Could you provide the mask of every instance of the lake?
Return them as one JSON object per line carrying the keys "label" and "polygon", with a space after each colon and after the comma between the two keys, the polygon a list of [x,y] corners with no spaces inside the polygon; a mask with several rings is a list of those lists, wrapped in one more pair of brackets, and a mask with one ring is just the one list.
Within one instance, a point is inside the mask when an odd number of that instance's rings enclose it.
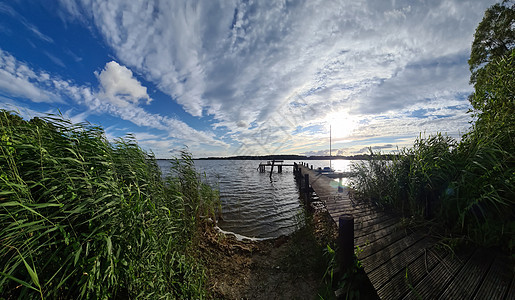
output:
{"label": "lake", "polygon": [[[247,237],[270,238],[291,234],[295,230],[302,213],[302,206],[299,196],[299,192],[293,176],[293,167],[283,167],[283,173],[277,173],[277,168],[275,168],[270,182],[269,172],[260,173],[257,169],[260,162],[265,163],[267,161],[251,160],[194,160],[198,172],[205,176],[205,180],[213,187],[219,189],[222,208],[222,220],[218,221],[218,226],[225,231],[233,232]],[[350,171],[351,160],[332,160],[332,167],[337,171]],[[315,168],[329,166],[329,160],[308,160],[307,163]],[[170,161],[158,160],[158,164],[165,175],[169,172]],[[293,164],[294,161],[284,161],[284,164]]]}

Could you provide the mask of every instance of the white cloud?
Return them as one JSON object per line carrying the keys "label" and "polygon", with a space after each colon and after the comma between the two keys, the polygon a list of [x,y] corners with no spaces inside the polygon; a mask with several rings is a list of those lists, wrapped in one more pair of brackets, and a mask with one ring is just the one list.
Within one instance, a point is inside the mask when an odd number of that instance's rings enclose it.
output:
{"label": "white cloud", "polygon": [[22,62],[17,61],[12,55],[0,49],[0,92],[7,96],[29,99],[34,102],[45,102],[49,103],[54,102],[63,102],[61,98],[53,92],[46,89],[44,85],[47,81],[44,76],[41,76],[32,71],[32,69]]}
{"label": "white cloud", "polygon": [[151,100],[147,93],[147,88],[142,86],[140,82],[133,77],[132,71],[125,67],[120,65],[116,61],[113,61],[106,63],[105,68],[97,76],[99,80],[102,91],[102,96],[117,106],[125,107],[131,104],[137,105],[140,99],[147,100],[146,104],[150,104]]}
{"label": "white cloud", "polygon": [[[22,97],[34,102],[59,100],[64,104],[60,99],[67,99],[74,108],[65,111],[65,115],[76,122],[81,122],[91,115],[109,114],[130,122],[138,126],[159,130],[165,133],[162,141],[153,143],[147,141],[144,145],[160,147],[166,146],[181,147],[186,144],[197,147],[202,144],[224,148],[227,148],[227,144],[217,139],[213,133],[194,129],[182,121],[166,116],[150,113],[138,106],[139,100],[144,99],[147,103],[151,100],[143,86],[134,78],[132,73],[129,69],[114,62],[107,63],[105,68],[98,76],[100,86],[98,90],[85,86],[78,85],[70,81],[62,79],[46,72],[39,72],[32,69],[9,54],[0,49],[0,93],[7,93],[6,97],[1,97],[3,105],[11,107],[16,104],[24,110],[24,105],[13,100],[8,97]],[[154,149],[166,156],[166,149]],[[50,112],[57,113],[54,108]]]}
{"label": "white cloud", "polygon": [[[220,125],[228,127],[230,131],[240,132],[243,124],[267,121],[280,109],[294,100],[291,95],[309,95],[309,105],[317,107],[317,112],[323,115],[348,106],[372,108],[378,114],[386,108],[404,107],[405,102],[420,101],[425,98],[409,86],[414,83],[426,94],[452,93],[464,91],[467,79],[466,64],[474,29],[490,1],[427,1],[423,2],[370,0],[366,1],[300,1],[296,2],[182,1],[129,2],[125,1],[84,1],[81,8],[62,0],[72,13],[86,11],[122,63],[136,70],[170,96],[193,116],[212,115]],[[440,68],[440,74],[427,72],[417,82],[417,71],[410,67],[422,62],[437,63],[450,57],[459,57],[457,62]],[[456,79],[460,85],[454,87],[447,83]]]}
{"label": "white cloud", "polygon": [[62,60],[54,55],[46,51],[43,51],[44,54],[54,63],[59,66],[63,68],[67,67],[66,66]]}
{"label": "white cloud", "polygon": [[[98,76],[101,88],[100,92],[81,86],[67,85],[60,79],[51,85],[78,95],[76,101],[96,112],[107,112],[138,124],[166,131],[170,137],[187,140],[197,135],[197,141],[220,143],[211,133],[197,131],[182,121],[161,115],[150,114],[137,105],[150,99],[146,90],[134,76],[131,70],[167,94],[190,114],[197,117],[209,115],[213,117],[212,128],[228,129],[224,138],[232,139],[244,149],[256,152],[279,151],[315,145],[318,136],[296,133],[296,129],[323,124],[329,115],[344,112],[361,121],[349,138],[362,139],[369,137],[411,135],[426,131],[447,131],[453,134],[468,126],[466,94],[472,90],[468,85],[468,67],[466,62],[475,29],[491,0],[471,1],[449,0],[421,1],[400,0],[332,1],[324,0],[302,1],[185,1],[61,0],[63,19],[68,20],[67,13],[87,26],[94,25],[115,54],[116,62],[108,63]],[[34,86],[33,92],[25,91],[35,97],[44,74],[39,74],[33,80],[19,79]],[[417,110],[427,111],[425,120],[410,115]],[[12,88],[19,93],[23,90],[14,83]],[[291,142],[295,137],[303,140]]]}

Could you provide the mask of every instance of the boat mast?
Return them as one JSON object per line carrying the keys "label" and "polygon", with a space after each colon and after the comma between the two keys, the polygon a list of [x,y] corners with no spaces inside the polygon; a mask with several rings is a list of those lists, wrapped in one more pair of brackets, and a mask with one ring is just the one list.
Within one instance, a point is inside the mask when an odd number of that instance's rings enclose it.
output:
{"label": "boat mast", "polygon": [[330,126],[330,168],[332,169],[331,161],[332,155],[332,144],[331,146],[332,142],[331,128],[331,124]]}

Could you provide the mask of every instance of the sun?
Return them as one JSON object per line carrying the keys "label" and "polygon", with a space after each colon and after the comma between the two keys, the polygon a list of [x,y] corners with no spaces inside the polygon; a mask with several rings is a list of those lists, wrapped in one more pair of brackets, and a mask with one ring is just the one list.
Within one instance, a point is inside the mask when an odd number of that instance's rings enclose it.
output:
{"label": "sun", "polygon": [[358,122],[355,118],[351,117],[348,113],[344,111],[334,112],[329,114],[325,119],[325,126],[327,130],[331,129],[332,139],[342,139],[350,136],[353,132],[358,126]]}

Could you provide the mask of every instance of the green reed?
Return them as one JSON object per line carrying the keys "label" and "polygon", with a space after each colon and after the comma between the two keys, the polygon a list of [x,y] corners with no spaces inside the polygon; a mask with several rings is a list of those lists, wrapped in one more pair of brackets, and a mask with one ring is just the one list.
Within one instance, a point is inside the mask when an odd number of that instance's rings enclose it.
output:
{"label": "green reed", "polygon": [[0,110],[0,295],[22,298],[84,298],[88,299],[133,298],[204,298],[205,272],[191,254],[203,218],[213,217],[219,207],[218,194],[201,181],[194,169],[191,157],[186,153],[171,166],[173,170],[166,180],[161,179],[161,172],[152,153],[143,152],[132,135],[109,144],[102,129],[88,124],[74,124],[59,117],[35,118],[27,122],[15,114]]}
{"label": "green reed", "polygon": [[509,249],[513,249],[513,237],[515,233],[514,211],[515,203],[515,176],[513,165],[515,154],[495,142],[492,138],[477,139],[466,138],[459,143],[448,136],[438,134],[425,138],[419,137],[411,148],[401,149],[398,155],[392,158],[373,152],[371,160],[352,166],[357,176],[351,180],[351,187],[355,189],[358,197],[384,206],[395,207],[408,216],[415,216],[429,220],[443,227],[449,233],[461,233],[475,243],[488,246],[499,245]]}

